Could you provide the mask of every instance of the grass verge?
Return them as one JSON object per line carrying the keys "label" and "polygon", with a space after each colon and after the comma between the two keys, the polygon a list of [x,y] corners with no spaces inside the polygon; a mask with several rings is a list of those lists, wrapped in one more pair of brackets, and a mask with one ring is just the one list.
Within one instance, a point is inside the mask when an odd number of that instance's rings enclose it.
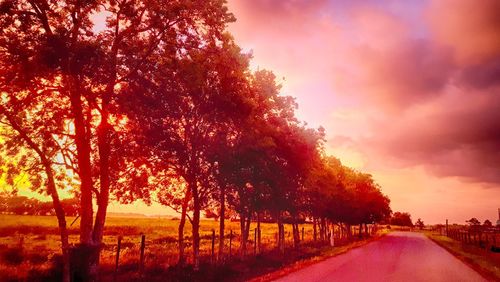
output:
{"label": "grass verge", "polygon": [[430,232],[425,232],[426,236],[475,270],[485,278],[491,281],[500,281],[500,253],[494,253],[474,246],[468,245],[445,236],[434,234]]}

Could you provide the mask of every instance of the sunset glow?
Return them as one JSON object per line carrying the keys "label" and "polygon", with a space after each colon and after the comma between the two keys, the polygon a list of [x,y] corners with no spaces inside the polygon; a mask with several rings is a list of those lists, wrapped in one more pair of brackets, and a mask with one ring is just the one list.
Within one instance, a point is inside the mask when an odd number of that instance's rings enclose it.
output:
{"label": "sunset glow", "polygon": [[500,19],[500,0],[141,0],[8,0],[0,2],[0,281],[215,281],[500,281]]}
{"label": "sunset glow", "polygon": [[[229,9],[238,19],[228,27],[242,48],[253,53],[252,69],[264,68],[273,70],[282,81],[284,94],[296,97],[299,106],[298,117],[312,126],[324,126],[327,134],[327,152],[339,158],[346,165],[372,173],[383,189],[390,197],[393,210],[406,210],[433,223],[443,222],[446,218],[461,223],[471,215],[484,219],[494,219],[499,202],[496,196],[500,188],[500,179],[498,171],[500,130],[499,100],[500,25],[496,11],[500,10],[498,0],[483,1],[480,6],[474,0],[444,1],[367,1],[331,1],[321,0],[273,1],[263,0],[249,1],[229,0]],[[112,204],[109,210],[113,212],[125,211],[149,214],[175,214],[171,210],[155,203],[148,206],[139,201],[130,205]],[[93,16],[96,32],[104,27],[104,13]],[[21,189],[20,194],[36,196],[27,189]],[[125,116],[118,124],[123,127],[127,122]],[[114,90],[119,90],[121,85],[117,83]]]}
{"label": "sunset glow", "polygon": [[499,170],[500,110],[499,82],[500,42],[499,2],[494,0],[477,2],[473,0],[445,1],[434,0],[420,1],[328,1],[324,0],[272,1],[235,1],[228,3],[238,21],[229,27],[242,47],[253,51],[255,65],[274,70],[279,77],[284,77],[284,93],[297,97],[299,117],[314,126],[322,125],[327,129],[327,149],[348,165],[370,172],[390,197],[392,210],[405,210],[432,223],[442,223],[447,218],[453,222],[462,223],[472,215],[482,219],[495,219],[499,202],[500,184]]}

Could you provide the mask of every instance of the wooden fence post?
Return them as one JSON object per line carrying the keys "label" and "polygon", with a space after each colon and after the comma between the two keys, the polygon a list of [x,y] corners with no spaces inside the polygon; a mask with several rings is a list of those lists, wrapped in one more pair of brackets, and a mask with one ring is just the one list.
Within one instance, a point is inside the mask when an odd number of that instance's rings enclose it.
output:
{"label": "wooden fence post", "polygon": [[212,229],[212,234],[211,249],[211,262],[213,265],[214,261],[214,251],[215,235],[215,231],[216,230]]}
{"label": "wooden fence post", "polygon": [[304,241],[304,227],[302,227],[302,241]]}
{"label": "wooden fence post", "polygon": [[119,264],[119,258],[121,246],[122,235],[118,236],[117,248],[116,253],[115,265],[114,280],[115,282],[117,279],[117,275]]}
{"label": "wooden fence post", "polygon": [[232,253],[232,242],[233,232],[234,231],[230,230],[229,246],[229,257],[231,257]]}
{"label": "wooden fence post", "polygon": [[257,253],[257,228],[255,228],[254,231],[254,255],[258,254]]}
{"label": "wooden fence post", "polygon": [[141,277],[142,277],[144,269],[144,258],[145,240],[145,236],[143,233],[141,236],[140,257],[140,259],[139,272]]}
{"label": "wooden fence post", "polygon": [[448,219],[446,219],[446,236],[450,236],[448,234]]}

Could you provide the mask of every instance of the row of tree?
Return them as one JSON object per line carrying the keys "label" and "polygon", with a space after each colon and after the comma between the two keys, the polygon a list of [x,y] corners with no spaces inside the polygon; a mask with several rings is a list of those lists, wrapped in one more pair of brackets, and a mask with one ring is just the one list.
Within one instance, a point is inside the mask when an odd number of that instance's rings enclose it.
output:
{"label": "row of tree", "polygon": [[[85,280],[96,280],[108,204],[111,196],[124,204],[140,199],[148,203],[155,200],[179,212],[179,263],[184,263],[184,227],[188,219],[191,223],[194,266],[199,265],[200,219],[203,211],[217,215],[220,221],[219,254],[224,254],[224,221],[229,213],[236,213],[240,221],[242,243],[240,252],[245,253],[250,223],[253,219],[259,226],[263,220],[276,222],[279,230],[278,248],[284,252],[284,222],[292,223],[295,246],[299,244],[299,223],[311,218],[323,240],[334,223],[350,234],[352,225],[366,226],[390,215],[389,202],[371,176],[343,166],[340,161],[324,154],[324,129],[312,129],[295,117],[296,104],[293,98],[280,95],[280,86],[272,72],[262,70],[251,72],[249,66],[251,55],[243,52],[226,31],[226,25],[234,20],[223,0],[188,0],[170,1],[148,0],[94,1],[11,0],[0,3],[0,121],[2,125],[2,164],[9,183],[14,184],[15,175],[27,173],[34,189],[51,197],[61,233],[65,281],[70,281],[70,249],[66,227],[67,210],[59,196],[59,190],[68,189],[77,195],[80,220],[80,242],[71,251],[82,263],[71,268]],[[97,28],[93,19],[106,17],[106,26]]]}
{"label": "row of tree", "polygon": [[471,229],[480,229],[481,227],[485,228],[489,228],[493,227],[493,223],[488,219],[486,219],[481,225],[481,222],[476,218],[474,217],[470,219],[465,222],[470,226]]}
{"label": "row of tree", "polygon": [[[32,215],[55,215],[52,201],[41,201],[37,199],[24,196],[13,195],[9,193],[0,193],[0,214]],[[77,216],[79,211],[79,203],[78,199],[72,198],[61,200],[61,204],[67,216]]]}
{"label": "row of tree", "polygon": [[414,225],[411,218],[411,214],[407,212],[394,212],[391,217],[388,223],[392,224],[390,225],[402,226],[413,227]]}

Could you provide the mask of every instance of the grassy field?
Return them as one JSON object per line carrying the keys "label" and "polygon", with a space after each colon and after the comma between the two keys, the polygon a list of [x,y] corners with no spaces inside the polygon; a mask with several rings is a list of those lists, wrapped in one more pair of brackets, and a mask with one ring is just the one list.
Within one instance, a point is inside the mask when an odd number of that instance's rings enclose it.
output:
{"label": "grassy field", "polygon": [[[141,234],[145,234],[146,238],[145,261],[145,268],[154,271],[160,269],[166,269],[177,262],[177,236],[178,220],[163,218],[131,218],[109,217],[106,223],[104,242],[105,246],[101,254],[101,267],[105,273],[113,273],[116,253],[116,245],[118,236],[123,236],[120,257],[120,273],[135,273],[138,266]],[[60,253],[60,245],[56,218],[49,216],[34,216],[0,215],[0,247],[3,251],[3,262],[0,266],[0,273],[8,274],[7,278],[28,279],[36,273],[45,271],[51,267],[51,258]],[[211,245],[212,229],[218,234],[218,222],[213,220],[203,220],[200,229],[202,262],[209,263],[211,256]],[[263,252],[272,252],[276,243],[277,224],[262,223],[262,238]],[[239,223],[227,221],[226,226],[226,235],[232,230],[234,235],[232,242],[232,254],[236,253],[239,246]],[[303,224],[305,242],[313,243],[313,228],[311,224]],[[78,243],[78,221],[69,229],[70,237],[70,243]],[[310,246],[303,249],[300,254],[293,255],[308,257],[314,256],[318,249]],[[285,225],[287,247],[292,248],[291,225]],[[253,231],[256,225],[252,222],[249,246],[249,253],[253,256]],[[185,229],[186,242],[189,242],[191,236],[191,225],[187,223]],[[9,251],[21,249],[21,257],[16,259],[16,253],[9,254]],[[191,258],[191,249],[189,243],[186,250],[189,262]],[[229,253],[229,239],[226,237],[225,246],[226,253]],[[67,218],[68,225],[75,218]],[[218,247],[217,239],[215,245],[216,251]],[[276,267],[276,262],[268,262],[272,264]]]}
{"label": "grassy field", "polygon": [[500,281],[500,253],[496,253],[471,245],[469,245],[445,236],[437,234],[431,231],[425,231],[424,233],[432,240],[447,250],[479,272],[493,281]]}

